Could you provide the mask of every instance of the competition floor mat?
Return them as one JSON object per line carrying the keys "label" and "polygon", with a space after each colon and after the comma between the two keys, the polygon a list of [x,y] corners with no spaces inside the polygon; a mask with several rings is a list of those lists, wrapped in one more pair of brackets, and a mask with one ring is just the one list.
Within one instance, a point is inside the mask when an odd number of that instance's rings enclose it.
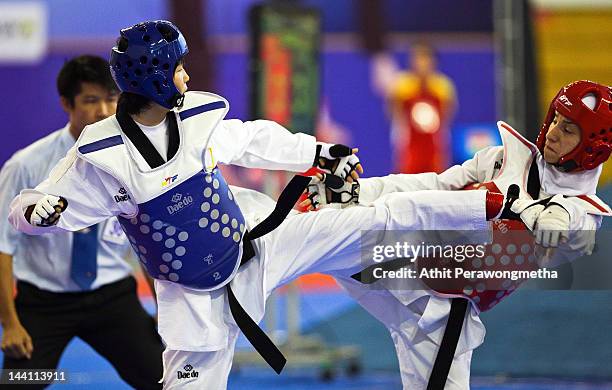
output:
{"label": "competition floor mat", "polygon": [[[279,377],[266,367],[241,367],[230,374],[229,389],[251,390],[260,389],[287,389],[291,390],[334,389],[350,389],[378,390],[401,389],[401,382],[394,358],[390,339],[384,341],[385,330],[380,328],[376,322],[358,308],[342,292],[329,290],[323,293],[309,293],[302,296],[302,314],[301,325],[304,330],[327,334],[326,338],[344,342],[344,337],[333,337],[333,334],[346,336],[346,330],[341,331],[336,328],[358,323],[363,328],[351,330],[356,333],[348,336],[349,340],[359,335],[363,354],[371,357],[364,362],[364,370],[359,376],[349,377],[345,372],[337,372],[333,379],[325,381],[321,379],[321,370],[315,367],[306,369],[288,369]],[[90,389],[129,389],[130,387],[123,382],[109,363],[99,356],[87,345],[78,338],[70,343],[61,360],[60,367],[68,372],[70,380],[67,384],[53,384],[50,389],[64,390],[85,388]],[[472,389],[477,390],[597,390],[612,389],[612,383],[571,380],[551,380],[536,378],[520,379],[501,377],[481,378],[475,376],[472,380]],[[284,310],[284,299],[281,295],[278,304],[279,318]],[[238,349],[247,348],[245,340],[240,340]],[[145,301],[145,306],[151,310],[151,301]],[[386,356],[381,356],[380,351],[387,351]],[[371,368],[378,365],[387,369]],[[332,323],[327,325],[325,320],[331,319]],[[284,324],[280,320],[281,330]]]}

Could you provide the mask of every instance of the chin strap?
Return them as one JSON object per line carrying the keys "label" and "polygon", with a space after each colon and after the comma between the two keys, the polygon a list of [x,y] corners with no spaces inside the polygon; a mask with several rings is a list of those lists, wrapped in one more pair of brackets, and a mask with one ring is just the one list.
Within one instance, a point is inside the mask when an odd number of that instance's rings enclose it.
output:
{"label": "chin strap", "polygon": [[184,102],[185,96],[185,94],[176,93],[173,97],[168,100],[168,102],[171,106],[172,107],[182,108]]}

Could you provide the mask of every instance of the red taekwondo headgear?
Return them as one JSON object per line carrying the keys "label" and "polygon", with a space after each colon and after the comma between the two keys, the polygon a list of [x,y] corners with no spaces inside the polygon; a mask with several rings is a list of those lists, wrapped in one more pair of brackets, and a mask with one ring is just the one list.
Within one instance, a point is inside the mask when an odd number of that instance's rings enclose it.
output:
{"label": "red taekwondo headgear", "polygon": [[581,133],[581,141],[571,152],[561,158],[556,165],[565,172],[573,172],[594,169],[608,159],[612,151],[612,88],[590,81],[583,80],[573,82],[561,89],[551,103],[550,107],[536,142],[538,149],[543,152],[546,139],[546,135],[555,115],[555,110],[580,127]]}

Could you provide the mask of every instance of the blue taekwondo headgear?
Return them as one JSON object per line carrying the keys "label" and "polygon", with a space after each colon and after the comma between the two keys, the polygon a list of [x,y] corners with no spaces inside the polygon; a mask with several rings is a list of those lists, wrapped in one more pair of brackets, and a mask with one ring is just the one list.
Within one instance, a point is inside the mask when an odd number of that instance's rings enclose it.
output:
{"label": "blue taekwondo headgear", "polygon": [[112,49],[110,57],[110,67],[113,78],[122,92],[129,92],[144,96],[164,107],[170,109],[181,105],[184,97],[175,86],[173,80],[176,64],[189,52],[184,36],[174,24],[168,21],[159,20],[143,22],[121,30],[119,39],[116,46]]}

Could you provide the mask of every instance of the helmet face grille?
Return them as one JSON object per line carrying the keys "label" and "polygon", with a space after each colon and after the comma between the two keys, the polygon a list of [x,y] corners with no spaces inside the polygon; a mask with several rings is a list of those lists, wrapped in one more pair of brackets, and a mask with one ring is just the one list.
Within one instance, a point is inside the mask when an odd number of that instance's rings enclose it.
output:
{"label": "helmet face grille", "polygon": [[184,56],[189,52],[184,37],[175,25],[167,21],[147,21],[122,30],[117,45],[112,49],[110,61],[112,74],[121,91],[142,95],[169,109],[173,108],[173,103],[180,94],[173,81],[175,67]]}

